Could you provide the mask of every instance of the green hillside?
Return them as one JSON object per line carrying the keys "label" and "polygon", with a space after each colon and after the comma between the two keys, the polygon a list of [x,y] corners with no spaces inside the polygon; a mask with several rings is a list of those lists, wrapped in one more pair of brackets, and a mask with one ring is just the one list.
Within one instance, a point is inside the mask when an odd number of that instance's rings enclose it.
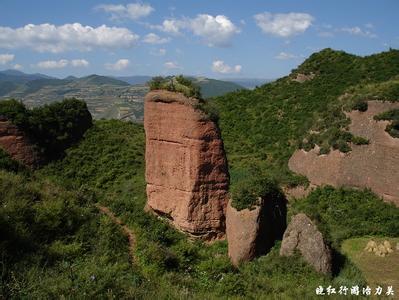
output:
{"label": "green hillside", "polygon": [[84,77],[77,79],[78,82],[83,85],[103,85],[107,84],[110,85],[127,86],[130,84],[125,82],[124,81],[113,78],[110,77],[97,75],[93,74],[86,77]]}
{"label": "green hillside", "polygon": [[196,78],[192,78],[194,84],[195,84],[200,87],[202,96],[205,98],[215,97],[216,96],[220,96],[233,91],[244,89],[243,87],[233,82],[224,81],[220,80],[206,78],[198,77]]}
{"label": "green hillside", "polygon": [[[145,182],[145,138],[143,125],[115,120],[97,120],[84,134],[80,141],[66,148],[64,158],[52,161],[37,171],[26,170],[14,162],[4,153],[0,151],[0,251],[1,255],[0,298],[11,299],[29,298],[114,299],[314,299],[316,286],[366,286],[365,276],[340,247],[354,238],[377,234],[381,238],[399,236],[399,208],[383,202],[371,192],[350,189],[318,188],[305,198],[288,204],[288,219],[297,212],[305,212],[315,221],[333,250],[333,274],[326,276],[315,272],[300,256],[279,257],[280,243],[275,244],[269,253],[237,268],[233,268],[228,258],[226,241],[218,241],[211,245],[192,240],[163,221],[144,211],[146,201]],[[347,123],[341,108],[361,107],[358,102],[362,93],[370,97],[396,97],[399,68],[399,51],[391,51],[367,57],[359,57],[327,49],[313,55],[290,75],[252,91],[245,90],[231,93],[211,101],[220,112],[219,122],[227,151],[234,192],[241,193],[234,184],[239,178],[250,179],[248,172],[273,177],[277,182],[294,184],[302,181],[291,174],[287,167],[287,160],[297,147],[310,147],[316,141],[344,150],[348,140],[356,138],[339,134]],[[107,208],[135,234],[135,248],[129,249],[128,239],[118,225],[98,210],[99,205]],[[301,83],[292,81],[298,73],[315,74],[314,79]],[[24,110],[20,107],[16,112],[5,107],[2,111],[15,118]],[[311,140],[308,131],[318,127],[320,134]],[[397,111],[379,117],[397,120]],[[57,140],[57,134],[46,138],[49,142]],[[310,142],[302,143],[306,136]]]}
{"label": "green hillside", "polygon": [[[211,245],[189,241],[184,235],[150,214],[143,213],[145,202],[144,157],[144,131],[141,125],[112,120],[108,121],[96,121],[93,127],[87,131],[81,143],[69,149],[64,160],[54,162],[32,174],[13,174],[0,171],[0,177],[5,193],[0,195],[0,220],[4,221],[0,229],[6,238],[0,246],[6,255],[2,278],[3,288],[0,293],[10,297],[30,296],[39,298],[80,295],[85,295],[89,298],[100,297],[168,299],[190,298],[207,299],[230,297],[241,299],[245,297],[256,298],[274,294],[284,298],[295,298],[301,296],[308,299],[313,297],[315,286],[366,284],[360,272],[346,257],[337,256],[336,269],[332,277],[317,274],[299,257],[283,258],[278,256],[279,244],[267,255],[235,269],[230,265],[225,240]],[[369,230],[363,227],[361,233],[354,230],[363,222],[370,222],[368,215],[359,214],[357,208],[372,211],[375,217],[370,224],[373,233],[389,235],[397,233],[398,212],[368,192],[345,192],[328,189],[317,191],[300,205],[295,205],[289,212],[308,210],[315,216],[320,214],[324,230],[333,244]],[[128,255],[127,240],[118,228],[96,210],[95,203],[107,206],[133,230],[136,236],[135,263],[131,265]],[[348,210],[348,199],[354,200],[350,207],[354,217],[340,223],[341,216],[323,208],[328,203],[339,203],[341,209]],[[15,251],[15,239],[31,244],[33,248],[19,243]],[[323,200],[315,211],[311,209],[319,198]],[[365,196],[368,200],[367,205],[359,201]],[[382,218],[386,221],[374,223]]]}
{"label": "green hillside", "polygon": [[[382,99],[399,100],[399,83],[397,79],[399,72],[399,50],[392,50],[371,56],[361,57],[330,49],[326,49],[314,54],[288,76],[250,91],[246,90],[231,93],[215,99],[214,103],[220,114],[219,124],[221,128],[233,180],[255,166],[266,174],[285,184],[296,184],[303,180],[292,175],[288,168],[287,163],[294,150],[301,147],[310,148],[316,143],[322,146],[323,151],[328,152],[331,147],[345,152],[350,150],[348,141],[364,142],[344,131],[349,122],[342,110],[355,108],[358,100],[364,97],[373,99],[377,97]],[[299,74],[315,74],[313,79],[300,83],[292,80]],[[308,134],[311,129],[318,134]]]}

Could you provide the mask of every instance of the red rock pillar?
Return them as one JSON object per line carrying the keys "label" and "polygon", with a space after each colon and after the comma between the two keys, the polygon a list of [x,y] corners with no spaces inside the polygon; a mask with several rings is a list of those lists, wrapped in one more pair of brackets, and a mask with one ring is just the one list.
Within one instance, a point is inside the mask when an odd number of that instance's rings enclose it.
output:
{"label": "red rock pillar", "polygon": [[30,168],[34,168],[38,166],[42,160],[39,155],[34,145],[24,132],[23,132],[16,126],[10,122],[7,118],[0,116],[0,148],[9,154],[11,158],[21,163]]}
{"label": "red rock pillar", "polygon": [[147,193],[147,207],[157,214],[168,218],[175,227],[193,236],[208,240],[212,239],[223,238],[225,233],[225,211],[228,200],[228,191],[229,179],[227,162],[219,130],[217,124],[211,120],[200,110],[195,107],[200,103],[197,99],[189,98],[177,93],[157,90],[149,92],[145,99],[144,124],[146,135],[146,171]]}

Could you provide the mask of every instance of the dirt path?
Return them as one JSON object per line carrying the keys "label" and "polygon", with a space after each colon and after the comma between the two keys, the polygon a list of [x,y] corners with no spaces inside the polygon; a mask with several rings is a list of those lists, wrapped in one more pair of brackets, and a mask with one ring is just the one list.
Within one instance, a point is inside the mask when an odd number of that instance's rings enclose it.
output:
{"label": "dirt path", "polygon": [[134,232],[130,229],[129,230],[128,226],[123,223],[120,218],[116,217],[112,211],[107,207],[97,204],[96,205],[96,206],[100,211],[106,215],[112,220],[114,224],[116,224],[120,226],[122,230],[124,235],[127,236],[129,244],[129,254],[131,261],[132,264],[135,264],[136,259],[134,253],[135,249],[136,239]]}

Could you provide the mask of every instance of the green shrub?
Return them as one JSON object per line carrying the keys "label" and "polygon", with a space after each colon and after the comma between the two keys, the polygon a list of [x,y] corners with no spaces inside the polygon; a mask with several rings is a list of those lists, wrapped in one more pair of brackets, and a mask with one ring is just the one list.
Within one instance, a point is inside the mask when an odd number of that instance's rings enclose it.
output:
{"label": "green shrub", "polygon": [[29,133],[33,136],[35,141],[41,146],[48,157],[56,157],[63,153],[63,151],[81,139],[88,128],[92,127],[92,118],[85,102],[75,99],[65,99],[65,100],[41,107],[32,109],[29,118]]}
{"label": "green shrub", "polygon": [[369,140],[365,138],[358,136],[354,136],[351,141],[356,145],[367,145],[369,144]]}
{"label": "green shrub", "polygon": [[392,137],[399,138],[399,109],[394,109],[382,113],[373,117],[376,120],[385,120],[392,121],[391,123],[387,125],[386,130]]}
{"label": "green shrub", "polygon": [[27,127],[28,119],[29,115],[28,111],[22,102],[18,102],[17,100],[13,99],[9,100],[1,100],[0,103],[0,116],[3,116],[10,120],[16,125],[24,129]]}
{"label": "green shrub", "polygon": [[2,169],[7,171],[16,172],[24,171],[28,171],[26,167],[23,166],[23,165],[16,161],[11,158],[8,153],[6,153],[1,147],[0,150],[0,170]]}
{"label": "green shrub", "polygon": [[183,93],[187,97],[193,97],[198,99],[202,99],[202,98],[199,86],[195,85],[191,80],[181,75],[177,76],[163,77],[159,76],[155,77],[148,83],[150,90],[164,89],[173,92],[178,92]]}
{"label": "green shrub", "polygon": [[66,99],[61,102],[57,102],[30,110],[27,110],[23,104],[14,100],[0,101],[0,114],[6,117],[12,122],[23,130],[37,144],[39,148],[49,159],[58,157],[62,155],[64,150],[81,139],[86,130],[92,126],[92,118],[85,102],[75,99]]}
{"label": "green shrub", "polygon": [[262,177],[261,175],[252,174],[248,174],[245,178],[241,178],[237,180],[235,180],[233,185],[231,185],[230,192],[232,200],[232,206],[239,210],[246,209],[244,208],[252,209],[258,204],[260,199],[279,199],[284,197],[276,181],[269,178]]}
{"label": "green shrub", "polygon": [[368,103],[365,101],[360,101],[356,102],[353,106],[353,110],[357,110],[361,112],[363,112],[367,111],[368,107]]}

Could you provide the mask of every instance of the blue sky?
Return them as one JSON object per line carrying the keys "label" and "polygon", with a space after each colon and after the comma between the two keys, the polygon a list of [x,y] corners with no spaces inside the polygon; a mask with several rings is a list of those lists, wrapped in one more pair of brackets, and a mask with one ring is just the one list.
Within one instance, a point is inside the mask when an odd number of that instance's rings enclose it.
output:
{"label": "blue sky", "polygon": [[0,5],[0,69],[14,68],[29,73],[39,72],[60,77],[71,75],[81,76],[95,73],[107,75],[147,75],[186,74],[222,78],[230,77],[277,78],[287,74],[313,52],[329,47],[360,55],[367,55],[393,48],[399,48],[399,1],[393,0],[371,1],[367,0],[325,1],[316,0],[300,1],[211,0],[139,1],[96,1],[92,0],[40,1],[1,0]]}

